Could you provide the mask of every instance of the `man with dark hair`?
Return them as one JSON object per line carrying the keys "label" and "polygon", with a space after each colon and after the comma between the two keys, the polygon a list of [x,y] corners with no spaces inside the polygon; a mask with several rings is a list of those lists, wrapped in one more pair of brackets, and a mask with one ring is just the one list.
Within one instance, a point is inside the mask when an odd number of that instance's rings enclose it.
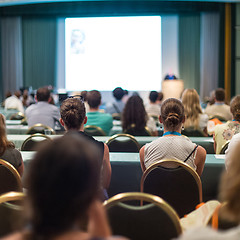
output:
{"label": "man with dark hair", "polygon": [[115,101],[112,103],[107,104],[106,109],[106,113],[110,113],[111,114],[116,113],[121,114],[125,105],[125,104],[122,100],[123,96],[125,95],[125,91],[120,87],[118,87],[114,89],[112,93],[113,93],[113,97],[115,98]]}
{"label": "man with dark hair", "polygon": [[99,109],[99,108],[101,104],[101,94],[100,92],[96,90],[93,90],[87,93],[87,99],[89,107],[89,111],[87,114],[88,121],[88,125],[92,125],[100,127],[106,134],[107,135],[109,135],[109,133],[113,125],[113,120],[111,115],[107,113],[100,112]]}
{"label": "man with dark hair", "polygon": [[232,115],[230,111],[230,106],[229,106],[224,102],[225,100],[225,90],[221,88],[219,88],[215,90],[215,103],[212,105],[208,105],[205,111],[205,112],[210,118],[214,116],[218,116],[226,120],[226,121],[232,119]]}
{"label": "man with dark hair", "polygon": [[50,99],[51,101],[50,95],[50,91],[46,88],[38,88],[37,92],[35,97],[37,102],[38,103],[30,105],[26,110],[26,115],[29,128],[30,127],[38,123],[40,123],[48,126],[54,129],[56,120],[57,121],[59,121],[60,117],[59,109],[55,106],[49,103]]}
{"label": "man with dark hair", "polygon": [[146,111],[149,116],[151,116],[158,117],[160,114],[160,105],[158,100],[159,96],[159,93],[156,91],[151,91],[149,95],[149,100],[150,100],[149,104],[146,105]]}
{"label": "man with dark hair", "polygon": [[84,133],[84,124],[86,124],[88,120],[87,121],[85,106],[83,100],[79,98],[75,97],[71,98],[68,98],[64,100],[60,108],[60,116],[61,114],[60,122],[62,125],[67,131],[74,130],[78,131],[81,135],[91,142],[93,142],[100,150],[101,155],[102,159],[102,182],[103,188],[107,189],[110,183],[111,175],[111,167],[109,159],[109,150],[107,145],[94,139],[94,138]]}

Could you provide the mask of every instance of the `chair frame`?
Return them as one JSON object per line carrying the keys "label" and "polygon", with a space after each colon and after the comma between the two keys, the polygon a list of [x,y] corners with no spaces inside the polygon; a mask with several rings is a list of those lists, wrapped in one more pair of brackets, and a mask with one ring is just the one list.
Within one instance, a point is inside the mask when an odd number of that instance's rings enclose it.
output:
{"label": "chair frame", "polygon": [[106,134],[103,130],[103,129],[97,126],[93,125],[86,125],[84,128],[84,132],[86,128],[87,129],[93,128],[102,133],[103,135],[101,136],[106,136]]}
{"label": "chair frame", "polygon": [[37,127],[42,127],[43,129],[50,130],[52,135],[55,135],[56,133],[52,128],[46,125],[39,123],[37,124],[36,124],[29,128],[26,134],[28,134],[34,129]]}
{"label": "chair frame", "polygon": [[182,233],[182,229],[181,227],[179,218],[175,210],[165,201],[161,198],[157,196],[151,194],[139,192],[128,192],[126,193],[122,193],[118,194],[107,200],[103,203],[104,207],[107,209],[111,207],[120,202],[136,200],[143,201],[155,204],[156,205],[166,211],[168,215],[171,219],[174,224],[179,235]]}
{"label": "chair frame", "polygon": [[172,163],[176,165],[176,167],[182,167],[190,173],[194,178],[198,186],[199,194],[199,198],[200,204],[202,201],[202,185],[201,180],[197,172],[191,167],[187,164],[179,160],[171,159],[162,159],[164,160],[160,160],[153,164],[148,167],[144,172],[141,179],[140,187],[140,191],[143,192],[144,192],[144,183],[147,176],[153,169],[159,166],[161,166],[165,164],[166,163]]}
{"label": "chair frame", "polygon": [[131,134],[119,133],[121,134],[116,134],[112,136],[105,142],[106,144],[107,145],[108,145],[117,138],[120,137],[126,137],[130,139],[137,145],[139,151],[140,149],[140,145],[134,136],[130,135]]}
{"label": "chair frame", "polygon": [[219,155],[220,154],[225,154],[225,152],[227,149],[230,142],[229,139],[221,148]]}
{"label": "chair frame", "polygon": [[19,191],[22,191],[22,183],[20,175],[14,166],[8,162],[2,159],[0,159],[0,165],[3,165],[4,166],[11,171],[11,172],[14,176],[17,181],[17,183],[19,187]]}
{"label": "chair frame", "polygon": [[25,194],[21,192],[16,192],[13,191],[0,195],[0,204],[10,201],[23,200],[21,199],[25,198]]}
{"label": "chair frame", "polygon": [[16,116],[19,116],[24,117],[20,120],[22,121],[24,119],[25,119],[25,115],[21,112],[16,112],[18,113],[14,113],[10,116],[10,120],[14,120],[12,118]]}
{"label": "chair frame", "polygon": [[25,151],[23,149],[27,141],[28,143],[29,139],[31,139],[35,137],[40,137],[44,138],[48,140],[53,140],[48,136],[40,133],[36,133],[29,136],[29,137],[25,139],[21,146],[21,151]]}

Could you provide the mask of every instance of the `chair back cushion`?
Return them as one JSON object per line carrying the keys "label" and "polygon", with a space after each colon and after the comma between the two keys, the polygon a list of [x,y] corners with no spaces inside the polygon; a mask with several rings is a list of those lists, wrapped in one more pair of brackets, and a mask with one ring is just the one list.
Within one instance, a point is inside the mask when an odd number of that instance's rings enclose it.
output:
{"label": "chair back cushion", "polygon": [[200,203],[199,189],[196,181],[192,174],[182,167],[172,168],[166,168],[161,166],[157,166],[150,171],[146,177],[144,182],[143,189],[144,192],[159,196],[169,203],[176,211],[180,217],[182,217],[190,212],[195,209],[196,205]]}
{"label": "chair back cushion", "polygon": [[110,223],[111,228],[113,232],[113,235],[121,235],[127,237],[132,240],[154,240],[158,239],[165,240],[169,240],[178,236],[178,233],[173,222],[166,212],[162,209],[158,207],[153,204],[149,204],[142,206],[131,206],[124,203],[118,203],[106,210]]}

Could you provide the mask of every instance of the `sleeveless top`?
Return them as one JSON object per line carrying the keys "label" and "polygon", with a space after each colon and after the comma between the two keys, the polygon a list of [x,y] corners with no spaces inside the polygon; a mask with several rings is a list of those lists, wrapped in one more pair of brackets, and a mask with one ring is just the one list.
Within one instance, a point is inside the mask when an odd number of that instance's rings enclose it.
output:
{"label": "sleeveless top", "polygon": [[157,139],[152,142],[145,145],[144,156],[144,163],[146,168],[147,168],[154,163],[160,160],[167,159],[174,159],[178,160],[183,161],[189,165],[195,170],[196,170],[195,159],[195,157],[197,150],[193,151],[195,150],[197,145],[194,143],[192,143],[190,139],[184,136],[173,136],[161,137]]}

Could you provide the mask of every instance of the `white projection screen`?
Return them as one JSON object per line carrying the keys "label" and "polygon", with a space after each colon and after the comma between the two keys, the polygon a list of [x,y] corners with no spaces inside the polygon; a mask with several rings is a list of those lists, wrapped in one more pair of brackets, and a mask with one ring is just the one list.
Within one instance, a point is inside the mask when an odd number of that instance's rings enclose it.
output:
{"label": "white projection screen", "polygon": [[65,18],[65,87],[67,91],[86,90],[96,89],[102,91],[111,91],[116,87],[120,86],[125,89],[136,91],[148,91],[154,89],[158,90],[161,86],[161,16],[139,16],[135,17],[117,17]]}

